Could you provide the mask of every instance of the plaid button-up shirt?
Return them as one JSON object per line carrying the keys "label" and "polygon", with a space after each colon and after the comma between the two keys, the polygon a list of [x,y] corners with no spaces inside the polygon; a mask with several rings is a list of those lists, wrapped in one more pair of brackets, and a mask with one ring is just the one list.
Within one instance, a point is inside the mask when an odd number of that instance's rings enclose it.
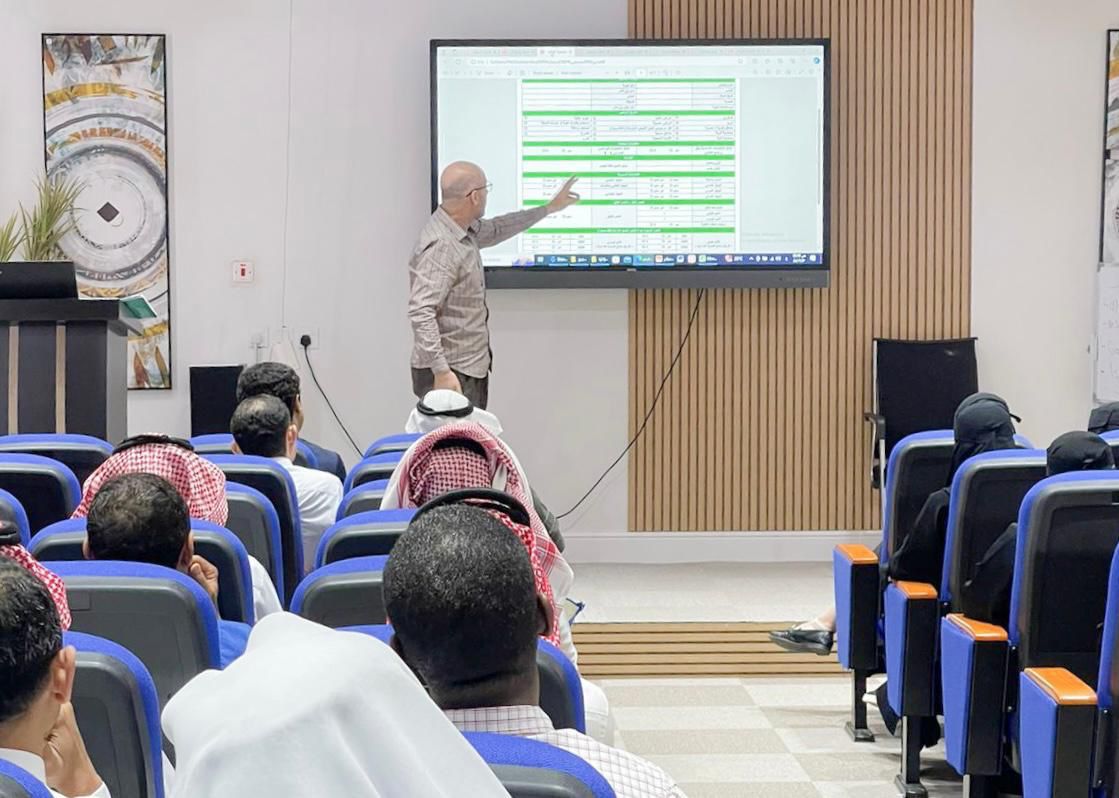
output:
{"label": "plaid button-up shirt", "polygon": [[651,763],[625,751],[602,744],[585,735],[570,729],[556,730],[549,718],[538,706],[504,706],[469,709],[446,710],[445,715],[463,732],[487,732],[519,736],[543,742],[573,753],[595,768],[614,789],[618,798],[686,798],[683,792],[665,772]]}
{"label": "plaid button-up shirt", "polygon": [[545,205],[533,209],[475,221],[464,231],[440,206],[433,214],[421,232],[410,260],[410,292],[409,313],[414,339],[411,361],[412,368],[428,368],[438,372],[451,369],[481,380],[490,372],[491,360],[484,278],[480,249],[498,244],[524,231],[545,217],[548,212]]}

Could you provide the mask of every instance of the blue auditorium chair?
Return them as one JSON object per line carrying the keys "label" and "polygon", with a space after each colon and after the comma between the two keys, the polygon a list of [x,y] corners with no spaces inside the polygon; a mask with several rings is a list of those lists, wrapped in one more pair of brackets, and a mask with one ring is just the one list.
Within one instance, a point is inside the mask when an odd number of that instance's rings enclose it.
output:
{"label": "blue auditorium chair", "polygon": [[32,534],[52,523],[69,517],[77,506],[81,497],[81,487],[73,472],[60,462],[43,456],[31,454],[5,453],[0,455],[0,490],[5,490],[17,498],[26,512]]}
{"label": "blue auditorium chair", "polygon": [[403,451],[396,451],[379,454],[364,458],[350,470],[344,483],[344,488],[347,492],[366,483],[390,479],[396,467],[403,458]]}
{"label": "blue auditorium chair", "polygon": [[952,430],[941,430],[913,434],[905,437],[891,449],[886,469],[883,496],[883,537],[877,553],[862,545],[838,546],[833,557],[833,575],[836,605],[836,640],[839,662],[853,676],[852,717],[845,728],[855,741],[874,741],[874,736],[867,725],[867,708],[863,701],[867,678],[883,668],[881,629],[880,574],[890,555],[913,525],[929,494],[945,486],[948,479],[954,442]]}
{"label": "blue auditorium chair", "polygon": [[66,632],[63,643],[77,649],[77,668],[72,697],[76,720],[94,767],[108,787],[113,798],[164,798],[164,786],[159,702],[154,682],[144,664],[128,650],[111,641],[83,633]]}
{"label": "blue auditorium chair", "polygon": [[112,453],[114,447],[106,441],[89,435],[40,433],[41,434],[17,434],[0,436],[0,453],[20,453],[41,455],[59,461],[71,469],[81,485]]}
{"label": "blue auditorium chair", "polygon": [[317,547],[315,568],[341,560],[363,556],[388,555],[397,540],[407,528],[415,512],[414,508],[370,511],[345,517],[326,530]]}
{"label": "blue auditorium chair", "polygon": [[145,664],[152,676],[162,705],[187,681],[201,671],[220,667],[220,644],[217,612],[208,595],[194,580],[171,569],[145,564],[108,561],[52,562],[52,570],[65,580],[73,622],[72,629],[112,640],[130,650]]}
{"label": "blue auditorium chair", "polygon": [[5,490],[0,490],[0,520],[6,521],[15,525],[19,531],[21,541],[26,547],[30,540],[30,525],[26,512],[21,503],[15,496]]}
{"label": "blue auditorium chair", "polygon": [[[233,454],[233,436],[229,433],[217,433],[195,436],[189,439],[196,453],[204,456],[212,454]],[[297,440],[294,463],[309,468],[318,469],[319,465],[317,457],[312,448],[301,440]]]}
{"label": "blue auditorium chair", "polygon": [[228,513],[226,527],[241,540],[249,554],[257,559],[266,569],[280,597],[285,597],[282,547],[279,517],[274,506],[266,496],[254,488],[234,482],[226,482],[226,494]]}
{"label": "blue auditorium chair", "polygon": [[[203,520],[190,519],[195,546],[195,553],[209,561],[217,568],[219,575],[218,611],[222,619],[252,624],[255,620],[251,574],[246,550],[240,540],[227,529]],[[50,525],[35,536],[29,550],[41,562],[84,561],[83,544],[86,537],[87,518],[66,520]]]}
{"label": "blue auditorium chair", "polygon": [[389,480],[383,479],[365,483],[346,492],[337,512],[336,520],[340,521],[351,516],[381,509],[381,505],[388,488]]}
{"label": "blue auditorium chair", "polygon": [[383,593],[383,570],[388,558],[384,556],[371,556],[344,560],[327,565],[308,574],[295,590],[291,603],[291,612],[326,626],[335,628],[386,623],[386,617]]}
{"label": "blue auditorium chair", "polygon": [[0,760],[0,798],[53,798],[51,791],[42,783],[25,770],[7,761]]}
{"label": "blue auditorium chair", "polygon": [[477,732],[465,732],[464,736],[494,771],[512,798],[615,798],[615,791],[601,774],[587,762],[574,754],[539,741],[508,735]]}
{"label": "blue auditorium chair", "polygon": [[[540,705],[557,729],[573,729],[582,733],[586,731],[584,700],[581,680],[575,667],[560,650],[542,638],[538,643],[536,660],[540,681]],[[390,641],[393,632],[390,624],[343,626],[342,631],[358,632],[375,637],[386,643]]]}
{"label": "blue auditorium chair", "polygon": [[921,721],[940,715],[940,674],[936,667],[940,620],[947,612],[958,611],[960,589],[991,544],[1019,515],[1019,509],[1030,489],[1045,477],[1046,457],[1042,450],[1006,450],[986,453],[971,458],[958,468],[952,482],[941,583],[889,582],[884,599],[887,694],[890,707],[901,718],[903,747],[898,786],[908,794],[921,792],[920,773]]}
{"label": "blue auditorium chair", "polygon": [[1119,553],[1117,549],[1111,564],[1098,676],[1094,682],[1085,681],[1065,667],[1028,667],[1019,675],[1020,707],[1020,741],[1024,797],[1091,795],[1095,798],[1113,798],[1119,794],[1119,740],[1115,714],[1119,695]]}
{"label": "blue auditorium chair", "polygon": [[958,613],[941,620],[941,660],[947,761],[964,776],[969,796],[988,793],[996,776],[1009,770],[1022,772],[1025,754],[1020,742],[1034,730],[1020,721],[1017,694],[1020,670],[1032,668],[1064,668],[1086,683],[1094,681],[1100,668],[1100,630],[1104,622],[1111,563],[1119,537],[1119,506],[1114,499],[1119,490],[1119,471],[1086,471],[1053,476],[1037,484],[1027,495],[1020,508],[1009,629],[974,621]]}
{"label": "blue auditorium chair", "polygon": [[304,568],[302,536],[297,494],[292,478],[285,468],[271,459],[255,456],[215,454],[206,456],[224,472],[228,480],[255,488],[269,500],[277,513],[280,531],[283,572],[283,590],[280,594],[285,605],[289,604],[293,592],[303,575]]}
{"label": "blue auditorium chair", "polygon": [[366,450],[363,457],[367,458],[380,454],[407,451],[413,443],[424,436],[420,433],[403,433],[381,437],[373,442]]}

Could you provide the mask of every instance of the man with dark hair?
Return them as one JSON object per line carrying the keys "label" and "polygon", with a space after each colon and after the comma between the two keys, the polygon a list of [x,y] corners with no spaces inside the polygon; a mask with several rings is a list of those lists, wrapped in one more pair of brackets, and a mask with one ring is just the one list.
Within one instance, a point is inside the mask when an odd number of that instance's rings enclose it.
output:
{"label": "man with dark hair", "polygon": [[[301,432],[304,424],[304,413],[301,395],[301,382],[298,373],[288,365],[277,362],[263,362],[245,368],[239,376],[236,388],[236,400],[238,404],[248,398],[262,394],[276,396],[286,405],[297,430]],[[318,469],[336,475],[341,482],[346,478],[346,468],[341,456],[337,453],[319,446],[304,438],[303,442],[315,453]]]}
{"label": "man with dark hair", "polygon": [[530,560],[522,542],[494,516],[480,508],[458,505],[434,509],[417,518],[395,546],[384,572],[385,607],[394,627],[393,647],[427,685],[431,696],[460,730],[503,733],[531,738],[568,750],[593,765],[613,786],[618,798],[682,798],[683,794],[670,777],[655,766],[631,754],[599,743],[575,730],[556,730],[538,705],[540,684],[536,662],[537,638],[552,627],[552,605],[536,592]]}
{"label": "man with dark hair", "polygon": [[324,531],[334,523],[343,495],[343,484],[335,475],[322,471],[295,465],[294,460],[298,431],[285,404],[275,396],[262,394],[247,398],[238,405],[231,420],[231,429],[234,439],[234,450],[242,454],[259,456],[273,459],[289,472],[295,487],[299,506],[305,566],[308,570],[312,567],[318,543]]}
{"label": "man with dark hair", "polygon": [[109,798],[109,792],[90,760],[78,729],[70,700],[76,668],[76,651],[71,647],[62,647],[63,637],[55,604],[42,583],[21,567],[4,557],[0,557],[0,721],[0,758],[22,768],[50,788],[53,795],[68,798]]}
{"label": "man with dark hair", "polygon": [[[87,521],[87,536],[83,546],[85,557],[92,560],[117,560],[152,564],[174,569],[194,579],[216,603],[218,592],[218,571],[212,564],[195,554],[189,514],[185,501],[170,483],[162,478],[149,473],[131,473],[114,478],[101,487],[91,504]],[[244,652],[250,627],[243,623],[219,620],[220,657],[223,668]]]}

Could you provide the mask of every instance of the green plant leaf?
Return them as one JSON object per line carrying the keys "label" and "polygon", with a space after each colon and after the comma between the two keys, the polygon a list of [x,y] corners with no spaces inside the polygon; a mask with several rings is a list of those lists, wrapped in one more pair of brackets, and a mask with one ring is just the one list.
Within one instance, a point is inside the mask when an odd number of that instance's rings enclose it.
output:
{"label": "green plant leaf", "polygon": [[29,261],[47,261],[65,259],[59,245],[64,236],[74,228],[73,213],[77,199],[84,187],[81,181],[64,177],[44,179],[36,182],[37,200],[35,205],[29,212],[21,204],[19,212],[21,225],[22,249],[24,258]]}

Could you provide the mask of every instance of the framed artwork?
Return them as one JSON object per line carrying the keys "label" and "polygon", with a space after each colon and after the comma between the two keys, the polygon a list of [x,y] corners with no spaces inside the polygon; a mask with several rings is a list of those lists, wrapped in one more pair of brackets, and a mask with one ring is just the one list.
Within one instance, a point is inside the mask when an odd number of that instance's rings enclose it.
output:
{"label": "framed artwork", "polygon": [[1108,55],[1104,159],[1101,250],[1100,260],[1104,263],[1119,263],[1119,30],[1108,30]]}
{"label": "framed artwork", "polygon": [[65,256],[76,264],[80,294],[85,297],[130,299],[129,307],[140,319],[144,332],[129,337],[128,387],[134,389],[171,389],[171,345],[167,130],[166,43],[164,35],[44,34],[42,38],[42,64],[46,169],[48,177],[78,181],[81,188],[73,213],[73,228],[60,242]]}

